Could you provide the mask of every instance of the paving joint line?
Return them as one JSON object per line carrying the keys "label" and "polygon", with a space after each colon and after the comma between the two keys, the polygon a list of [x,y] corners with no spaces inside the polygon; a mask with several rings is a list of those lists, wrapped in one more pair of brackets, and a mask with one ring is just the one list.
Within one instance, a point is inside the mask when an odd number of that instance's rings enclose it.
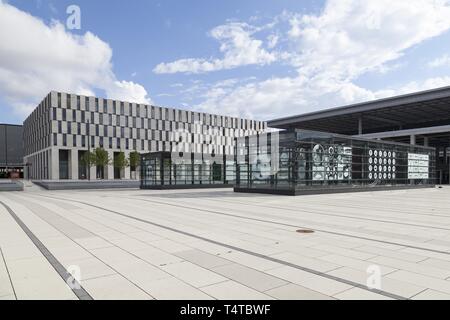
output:
{"label": "paving joint line", "polygon": [[75,285],[75,288],[70,288],[79,300],[94,300],[90,295],[81,285],[65,268],[53,255],[48,249],[35,235],[16,214],[11,208],[2,201],[0,201],[0,204],[5,208],[20,227],[46,259],[49,263],[56,271],[59,274],[66,284],[68,283],[69,279],[71,279]]}
{"label": "paving joint line", "polygon": [[331,275],[285,261],[261,254],[248,250],[200,236],[187,232],[163,225],[146,220],[102,207],[88,203],[83,201],[75,200],[62,199],[55,197],[44,196],[42,197],[54,198],[60,200],[71,201],[79,203],[102,210],[116,214],[125,217],[148,224],[149,224],[174,232],[188,236],[211,243],[237,251],[267,260],[299,270],[332,280],[368,291],[377,294],[398,300],[409,300],[408,298],[378,289],[371,289],[366,286],[359,283],[348,280]]}
{"label": "paving joint line", "polygon": [[267,220],[225,213],[213,210],[209,210],[198,208],[173,204],[169,203],[151,200],[144,199],[121,197],[127,199],[155,203],[177,207],[187,209],[195,210],[200,211],[238,218],[255,221],[273,224],[295,228],[303,228],[310,229],[321,232],[336,235],[370,241],[399,246],[407,248],[417,249],[427,251],[433,252],[441,254],[450,255],[450,252],[446,251],[439,250],[426,248],[404,244],[396,242],[375,239],[361,236],[351,235],[344,233],[324,230],[322,229],[305,227]]}
{"label": "paving joint line", "polygon": [[[13,283],[9,270],[5,257],[1,248],[0,246],[0,253],[1,255],[6,269],[13,292],[15,298],[17,301],[17,296]],[[6,294],[5,296],[7,296]]]}

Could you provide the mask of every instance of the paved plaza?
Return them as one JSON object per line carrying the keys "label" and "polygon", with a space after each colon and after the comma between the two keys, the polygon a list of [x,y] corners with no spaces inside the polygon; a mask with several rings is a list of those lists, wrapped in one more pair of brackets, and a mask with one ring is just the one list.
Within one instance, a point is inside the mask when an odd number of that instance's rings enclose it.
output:
{"label": "paved plaza", "polygon": [[[443,188],[304,196],[297,197],[234,193],[228,189],[155,191],[145,190],[47,191],[28,184],[23,192],[0,192],[0,299],[337,299],[450,299],[450,188]],[[67,280],[67,270],[76,276]]]}

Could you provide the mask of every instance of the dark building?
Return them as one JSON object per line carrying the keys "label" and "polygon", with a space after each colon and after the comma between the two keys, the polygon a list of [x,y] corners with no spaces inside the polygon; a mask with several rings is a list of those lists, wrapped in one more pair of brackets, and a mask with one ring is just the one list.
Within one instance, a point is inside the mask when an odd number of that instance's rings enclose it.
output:
{"label": "dark building", "polygon": [[387,140],[397,142],[434,147],[436,151],[436,164],[437,184],[448,184],[450,180],[449,170],[450,166],[450,87],[441,88],[357,104],[272,120],[267,122],[269,127],[284,129],[294,128],[335,133],[373,139]]}
{"label": "dark building", "polygon": [[15,175],[19,175],[19,177],[23,177],[24,166],[23,155],[24,157],[23,142],[23,127],[19,125],[0,124],[0,178],[7,178]]}

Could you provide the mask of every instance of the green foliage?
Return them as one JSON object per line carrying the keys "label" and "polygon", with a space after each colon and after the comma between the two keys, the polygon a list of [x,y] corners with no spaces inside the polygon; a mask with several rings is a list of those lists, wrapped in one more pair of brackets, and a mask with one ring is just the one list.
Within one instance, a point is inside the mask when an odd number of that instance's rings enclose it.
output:
{"label": "green foliage", "polygon": [[129,163],[132,168],[136,168],[140,166],[140,154],[136,151],[132,151],[129,156]]}
{"label": "green foliage", "polygon": [[122,170],[129,166],[129,161],[126,157],[124,152],[121,152],[115,156],[114,159],[114,164],[113,162],[114,167]]}
{"label": "green foliage", "polygon": [[107,151],[102,148],[96,148],[91,154],[93,164],[99,167],[104,167],[111,163],[111,160]]}
{"label": "green foliage", "polygon": [[86,152],[81,156],[80,161],[81,165],[87,167],[91,167],[95,165],[94,156],[92,152],[90,153]]}

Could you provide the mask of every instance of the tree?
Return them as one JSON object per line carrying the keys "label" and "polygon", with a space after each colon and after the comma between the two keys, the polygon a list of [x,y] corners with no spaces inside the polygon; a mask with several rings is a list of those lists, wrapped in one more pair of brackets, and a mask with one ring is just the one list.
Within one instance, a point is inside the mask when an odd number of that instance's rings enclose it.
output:
{"label": "tree", "polygon": [[139,166],[140,166],[140,154],[135,150],[136,151],[132,151],[129,156],[129,162],[131,169],[132,172],[134,172],[134,178],[136,178],[136,171]]}
{"label": "tree", "polygon": [[120,171],[124,169],[130,165],[129,161],[126,157],[124,152],[119,152],[114,158],[114,164],[113,162],[114,167],[120,170]]}
{"label": "tree", "polygon": [[111,160],[107,151],[102,148],[97,148],[91,153],[90,158],[90,160],[93,165],[97,166],[97,178],[103,179],[104,177],[104,168],[111,163]]}
{"label": "tree", "polygon": [[89,168],[95,165],[94,161],[94,157],[95,158],[93,153],[85,152],[81,155],[80,162],[81,165]]}

